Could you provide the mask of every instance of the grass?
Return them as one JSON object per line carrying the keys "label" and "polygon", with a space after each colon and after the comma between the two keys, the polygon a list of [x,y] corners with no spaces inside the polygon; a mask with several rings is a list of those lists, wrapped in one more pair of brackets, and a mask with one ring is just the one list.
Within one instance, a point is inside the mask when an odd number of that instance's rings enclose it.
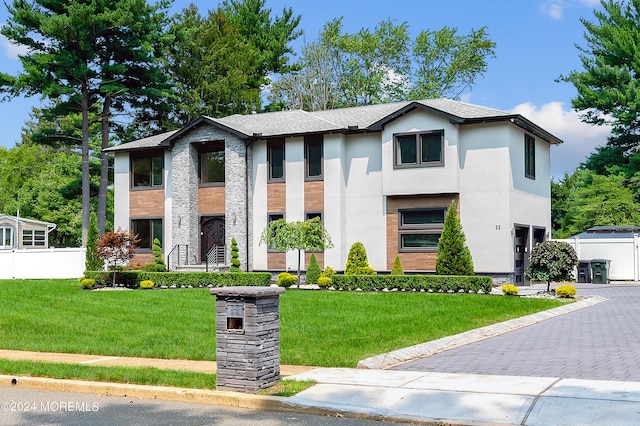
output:
{"label": "grass", "polygon": [[[0,374],[20,376],[43,377],[65,379],[158,386],[165,386],[196,389],[216,389],[216,374],[139,367],[90,366],[73,364],[33,361],[7,360],[0,359]],[[314,381],[285,380],[279,381],[273,386],[258,393],[262,395],[267,395],[288,397],[296,394],[315,384]]]}
{"label": "grass", "polygon": [[146,367],[135,367],[91,366],[72,364],[34,361],[6,360],[0,359],[0,373],[7,375],[23,375],[37,377],[48,377],[52,378],[136,384],[158,386],[166,386],[202,389],[214,389],[216,385],[216,374],[161,369]]}
{"label": "grass", "polygon": [[[0,347],[5,349],[178,359],[215,360],[215,298],[205,289],[94,292],[81,290],[78,280],[0,281]],[[555,300],[460,294],[332,292],[328,291],[306,291],[289,289],[281,298],[281,363],[288,364],[347,367],[354,367],[358,361],[370,356],[555,307],[563,303]]]}

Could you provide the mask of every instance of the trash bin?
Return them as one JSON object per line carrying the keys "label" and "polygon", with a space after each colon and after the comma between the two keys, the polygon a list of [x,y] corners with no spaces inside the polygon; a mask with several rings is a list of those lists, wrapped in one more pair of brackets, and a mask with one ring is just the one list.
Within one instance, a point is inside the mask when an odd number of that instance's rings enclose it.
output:
{"label": "trash bin", "polygon": [[591,274],[591,265],[590,267],[591,261],[589,260],[580,260],[578,265],[578,269],[577,282],[580,283],[592,283]]}
{"label": "trash bin", "polygon": [[598,284],[604,284],[609,283],[609,268],[610,260],[606,259],[591,259],[592,278],[592,282]]}

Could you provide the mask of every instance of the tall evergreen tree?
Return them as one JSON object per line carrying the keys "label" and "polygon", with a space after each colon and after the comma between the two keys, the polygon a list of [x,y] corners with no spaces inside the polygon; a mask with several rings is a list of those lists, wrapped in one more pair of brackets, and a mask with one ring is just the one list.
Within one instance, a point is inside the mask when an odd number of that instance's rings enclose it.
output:
{"label": "tall evergreen tree", "polygon": [[436,273],[440,275],[474,275],[474,267],[472,257],[466,243],[466,239],[458,216],[456,202],[452,201],[447,212],[442,233],[438,243],[438,252],[436,258]]}
{"label": "tall evergreen tree", "polygon": [[[140,117],[150,117],[154,115],[149,109],[161,108],[166,105],[163,101],[169,94],[166,78],[155,65],[166,41],[165,30],[166,17],[163,11],[169,4],[164,0],[149,6],[145,0],[99,0],[91,2],[80,0],[63,0],[59,2],[15,0],[8,8],[10,18],[0,31],[11,42],[27,48],[29,53],[20,57],[24,71],[15,76],[0,73],[0,90],[10,97],[39,95],[57,102],[47,111],[52,116],[62,117],[72,114],[81,114],[81,124],[82,186],[82,245],[86,246],[89,223],[90,207],[89,163],[91,114],[98,114],[101,125],[102,150],[108,146],[115,113],[132,112]],[[98,205],[98,225],[101,233],[105,226],[108,165],[107,155],[103,154],[101,160],[101,174]]]}

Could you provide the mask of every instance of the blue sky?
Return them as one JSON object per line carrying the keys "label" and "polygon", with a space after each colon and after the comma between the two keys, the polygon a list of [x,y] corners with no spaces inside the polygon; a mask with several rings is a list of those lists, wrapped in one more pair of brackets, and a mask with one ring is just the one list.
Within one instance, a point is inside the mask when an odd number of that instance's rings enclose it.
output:
{"label": "blue sky", "polygon": [[[558,179],[566,172],[572,172],[597,146],[605,144],[610,132],[608,128],[594,127],[580,122],[578,116],[569,105],[576,92],[572,85],[554,81],[562,74],[582,69],[576,45],[584,45],[584,28],[578,19],[582,17],[592,21],[594,8],[600,7],[600,0],[493,0],[489,1],[467,0],[409,0],[399,1],[377,0],[267,0],[266,4],[273,14],[280,15],[284,6],[291,6],[295,14],[302,15],[300,27],[305,33],[294,45],[297,51],[304,40],[311,41],[315,40],[324,24],[334,18],[343,16],[343,29],[347,32],[355,32],[362,28],[373,28],[381,21],[389,18],[398,23],[407,22],[412,36],[423,30],[436,30],[446,26],[457,28],[460,35],[486,25],[490,39],[497,43],[496,58],[490,60],[485,77],[480,79],[472,89],[462,95],[462,101],[521,114],[564,140],[564,145],[552,147],[551,174]],[[22,124],[28,119],[31,107],[39,104],[39,98],[15,99],[9,102],[0,103],[0,118],[3,130],[0,145],[9,148],[19,141]],[[21,69],[17,57],[19,50],[0,37],[0,72],[15,74]],[[202,13],[219,5],[218,1],[176,0],[171,9],[177,13],[190,3],[196,4]],[[0,23],[7,22],[8,14],[4,4],[0,6]]]}

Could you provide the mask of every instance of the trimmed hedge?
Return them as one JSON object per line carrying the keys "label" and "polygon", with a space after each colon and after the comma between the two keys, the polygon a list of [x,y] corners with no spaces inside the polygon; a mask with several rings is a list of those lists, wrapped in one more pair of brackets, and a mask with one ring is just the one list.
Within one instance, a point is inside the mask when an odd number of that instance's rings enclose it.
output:
{"label": "trimmed hedge", "polygon": [[[137,288],[142,280],[150,280],[154,282],[156,287],[165,286],[169,287],[174,286],[180,287],[182,286],[186,287],[191,286],[195,287],[212,285],[216,287],[225,286],[269,286],[271,279],[271,273],[231,273],[211,272],[207,273],[173,272],[154,272],[134,270],[117,272],[116,279],[116,283],[123,284],[127,287],[133,288]],[[112,278],[112,272],[94,271],[86,271],[84,277],[94,279],[97,284],[111,286]]]}
{"label": "trimmed hedge", "polygon": [[483,276],[453,276],[431,275],[378,275],[374,276],[368,275],[331,275],[333,281],[332,286],[337,290],[353,290],[374,291],[391,290],[395,289],[399,290],[410,291],[455,292],[479,292],[490,293],[492,286],[492,281],[491,277]]}

